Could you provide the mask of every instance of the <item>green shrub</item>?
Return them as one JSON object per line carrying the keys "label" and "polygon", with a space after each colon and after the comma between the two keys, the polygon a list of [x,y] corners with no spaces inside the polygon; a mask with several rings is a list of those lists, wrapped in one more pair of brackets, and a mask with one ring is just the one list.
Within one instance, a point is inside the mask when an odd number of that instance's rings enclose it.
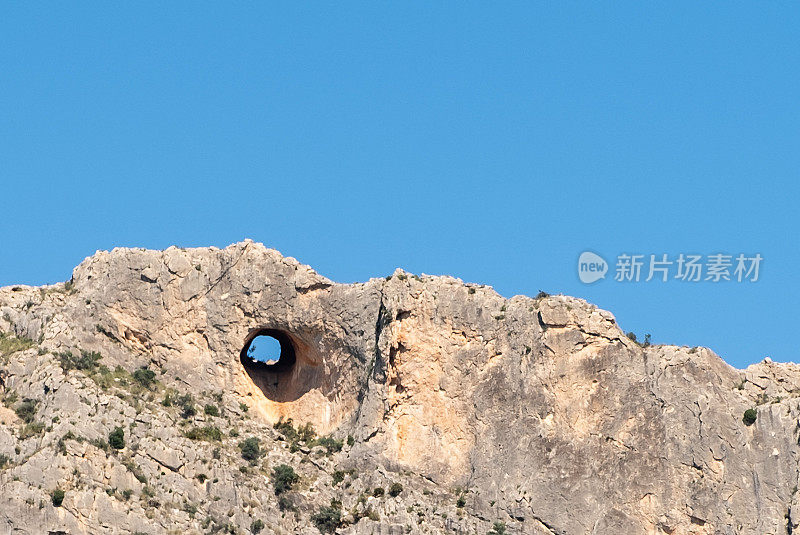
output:
{"label": "green shrub", "polygon": [[296,511],[295,505],[289,495],[285,494],[278,495],[278,503],[280,511]]}
{"label": "green shrub", "polygon": [[321,533],[335,533],[336,529],[342,525],[342,520],[341,503],[333,499],[330,506],[324,506],[316,513],[312,515],[310,519]]}
{"label": "green shrub", "polygon": [[389,490],[389,495],[393,497],[396,497],[401,494],[403,490],[403,485],[398,482],[393,482]]}
{"label": "green shrub", "polygon": [[341,451],[343,446],[343,440],[337,440],[330,436],[324,436],[312,441],[311,445],[319,445],[325,447],[329,455],[330,454],[335,453]]}
{"label": "green shrub", "polygon": [[281,434],[286,440],[290,441],[294,441],[299,439],[298,434],[293,425],[293,420],[290,418],[284,421],[282,417],[273,425],[273,428]]}
{"label": "green shrub", "polygon": [[126,501],[130,499],[133,494],[133,490],[131,489],[127,489],[123,491],[122,495],[124,500]]}
{"label": "green shrub", "polygon": [[271,481],[273,485],[275,494],[280,495],[291,490],[294,485],[299,481],[299,477],[292,467],[282,463],[274,468],[271,475]]}
{"label": "green shrub", "polygon": [[23,420],[26,423],[30,423],[34,421],[36,410],[36,401],[29,399],[27,399],[22,402],[15,408],[15,412],[19,418]]}
{"label": "green shrub", "polygon": [[486,535],[506,535],[507,532],[505,523],[497,521],[493,523],[493,528]]}
{"label": "green shrub", "polygon": [[196,415],[196,411],[193,398],[190,393],[185,395],[179,396],[174,400],[176,404],[181,407],[181,417],[185,419],[191,418]]}
{"label": "green shrub", "polygon": [[16,352],[28,349],[34,346],[35,344],[33,340],[23,337],[19,337],[9,333],[0,332],[0,356],[10,355]]}
{"label": "green shrub", "polygon": [[31,422],[22,427],[19,432],[19,439],[25,439],[41,434],[45,428],[43,423],[39,422]]}
{"label": "green shrub", "polygon": [[109,433],[108,438],[108,443],[110,447],[117,450],[121,450],[125,447],[124,432],[123,427],[117,426],[114,430]]}
{"label": "green shrub", "polygon": [[645,348],[651,346],[651,335],[646,333],[643,342],[638,341],[636,333],[629,332],[625,334],[629,339],[641,347]]}
{"label": "green shrub", "polygon": [[252,463],[265,453],[261,450],[259,438],[251,437],[240,442],[239,445],[242,457]]}
{"label": "green shrub", "polygon": [[56,355],[64,372],[67,372],[73,369],[88,372],[92,372],[99,367],[99,361],[103,358],[98,352],[89,352],[81,350],[80,356],[76,356],[70,351],[63,352]]}
{"label": "green shrub", "polygon": [[380,497],[384,495],[386,490],[382,487],[376,487],[373,491],[372,493],[374,497]]}
{"label": "green shrub", "polygon": [[217,406],[212,404],[207,404],[204,408],[204,412],[205,414],[210,416],[217,417],[221,414]]}
{"label": "green shrub", "polygon": [[340,470],[335,470],[333,474],[332,473],[333,486],[337,485],[343,481],[346,473]]}
{"label": "green shrub", "polygon": [[185,432],[185,436],[193,440],[218,441],[222,441],[222,433],[218,427],[212,426],[207,426],[203,427],[194,427]]}
{"label": "green shrub", "polygon": [[251,523],[250,529],[251,533],[256,534],[260,533],[263,529],[265,526],[264,522],[260,519],[257,519]]}
{"label": "green shrub", "polygon": [[757,419],[757,414],[756,410],[751,408],[746,410],[743,415],[743,422],[748,426],[752,425]]}
{"label": "green shrub", "polygon": [[56,445],[56,450],[62,455],[67,455],[66,442],[68,440],[76,440],[82,443],[83,439],[80,439],[70,430],[59,439]]}
{"label": "green shrub", "polygon": [[109,447],[108,443],[104,440],[100,438],[96,439],[94,439],[90,441],[91,444],[96,447],[104,451],[108,451]]}
{"label": "green shrub", "polygon": [[155,372],[145,367],[136,370],[132,375],[133,379],[142,386],[147,389],[152,389],[156,382],[155,376],[156,378]]}
{"label": "green shrub", "polygon": [[312,447],[316,436],[316,433],[312,424],[308,423],[295,429],[291,418],[284,421],[281,417],[278,422],[273,425],[273,428],[277,430],[284,438],[289,443],[291,451],[297,451],[301,442]]}
{"label": "green shrub", "polygon": [[11,390],[11,391],[6,392],[4,396],[2,397],[2,401],[4,405],[10,408],[12,405],[16,403],[19,397],[16,391]]}
{"label": "green shrub", "polygon": [[6,467],[6,465],[10,462],[10,458],[5,454],[0,454],[0,470],[1,470]]}
{"label": "green shrub", "polygon": [[175,401],[174,396],[174,392],[170,391],[172,390],[168,388],[161,403],[162,406],[167,407],[171,407]]}
{"label": "green shrub", "polygon": [[456,507],[459,508],[463,508],[466,504],[466,500],[464,496],[463,495],[459,495],[456,502]]}
{"label": "green shrub", "polygon": [[62,505],[65,495],[65,491],[57,487],[51,494],[51,499],[53,506],[58,507]]}

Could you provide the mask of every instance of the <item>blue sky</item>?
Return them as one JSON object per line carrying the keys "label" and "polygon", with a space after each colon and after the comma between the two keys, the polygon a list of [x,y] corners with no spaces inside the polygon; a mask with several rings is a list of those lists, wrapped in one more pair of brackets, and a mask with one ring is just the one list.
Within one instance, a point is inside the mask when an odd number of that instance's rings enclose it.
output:
{"label": "blue sky", "polygon": [[[126,5],[104,3],[4,5],[0,19],[0,173],[3,195],[0,223],[0,285],[68,280],[72,267],[99,248],[225,245],[248,237],[295,257],[337,281],[350,282],[390,274],[397,265],[416,273],[447,274],[493,286],[503,295],[563,292],[587,299],[613,312],[624,329],[653,335],[653,342],[708,346],[739,368],[766,357],[798,361],[798,218],[800,17],[790,4],[502,3],[234,4],[140,2]],[[588,287],[578,280],[576,262],[583,250],[595,251],[613,263],[617,254],[760,253],[764,258],[757,283],[616,283],[609,277]]]}

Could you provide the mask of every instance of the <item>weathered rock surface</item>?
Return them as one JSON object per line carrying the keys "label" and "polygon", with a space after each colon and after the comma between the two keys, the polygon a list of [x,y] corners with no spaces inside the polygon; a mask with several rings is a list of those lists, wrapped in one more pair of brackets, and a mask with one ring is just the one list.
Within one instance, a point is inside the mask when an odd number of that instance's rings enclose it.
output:
{"label": "weathered rock surface", "polygon": [[[399,270],[389,277],[352,285],[336,284],[293,259],[248,241],[222,249],[115,250],[86,258],[66,285],[0,288],[0,522],[0,533],[205,533],[217,531],[274,533],[315,533],[327,527],[350,534],[487,533],[497,521],[510,533],[553,534],[791,534],[800,522],[797,499],[800,414],[800,366],[766,362],[736,371],[707,349],[669,346],[640,347],[625,336],[612,315],[578,299],[562,296],[502,298],[491,289],[447,277],[414,276]],[[245,366],[239,352],[260,329],[278,330],[289,338],[297,359],[289,369],[261,371]],[[300,476],[292,489],[277,496],[272,470],[281,463],[292,466]],[[289,418],[298,426],[309,422],[327,440],[298,439],[277,421]],[[251,436],[260,440],[259,456],[244,460],[240,443]],[[317,514],[333,501],[342,521],[325,524]],[[119,426],[125,435],[123,448],[109,446],[109,433]],[[755,408],[756,421],[747,426],[742,414]],[[140,372],[143,367],[156,373],[154,383]],[[52,497],[57,489],[65,491],[62,504]],[[403,485],[399,493],[388,493],[393,482]]]}

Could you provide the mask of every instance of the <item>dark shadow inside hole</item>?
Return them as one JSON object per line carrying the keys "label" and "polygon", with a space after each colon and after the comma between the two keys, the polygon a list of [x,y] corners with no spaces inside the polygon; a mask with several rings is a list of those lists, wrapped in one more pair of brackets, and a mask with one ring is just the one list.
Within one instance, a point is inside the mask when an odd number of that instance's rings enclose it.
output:
{"label": "dark shadow inside hole", "polygon": [[287,333],[276,329],[262,329],[252,334],[240,353],[240,361],[248,372],[260,372],[277,373],[289,371],[294,365],[296,361],[295,349],[291,339]]}

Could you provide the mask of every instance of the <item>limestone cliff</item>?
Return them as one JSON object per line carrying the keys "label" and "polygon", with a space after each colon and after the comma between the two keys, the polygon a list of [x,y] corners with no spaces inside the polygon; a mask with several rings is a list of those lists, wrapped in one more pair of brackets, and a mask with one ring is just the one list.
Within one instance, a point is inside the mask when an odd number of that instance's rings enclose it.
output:
{"label": "limestone cliff", "polygon": [[[502,298],[490,288],[448,277],[416,276],[404,272],[358,284],[336,284],[293,259],[248,241],[222,249],[117,249],[87,257],[67,284],[43,287],[12,286],[0,291],[0,533],[318,533],[358,533],[705,534],[791,534],[800,522],[797,503],[800,367],[766,362],[736,371],[708,349],[667,346],[641,347],[626,337],[611,314],[578,299],[562,296]],[[254,336],[267,332],[281,339],[291,358],[272,367],[249,362],[244,352]],[[282,481],[275,467],[289,465],[299,477]]]}

